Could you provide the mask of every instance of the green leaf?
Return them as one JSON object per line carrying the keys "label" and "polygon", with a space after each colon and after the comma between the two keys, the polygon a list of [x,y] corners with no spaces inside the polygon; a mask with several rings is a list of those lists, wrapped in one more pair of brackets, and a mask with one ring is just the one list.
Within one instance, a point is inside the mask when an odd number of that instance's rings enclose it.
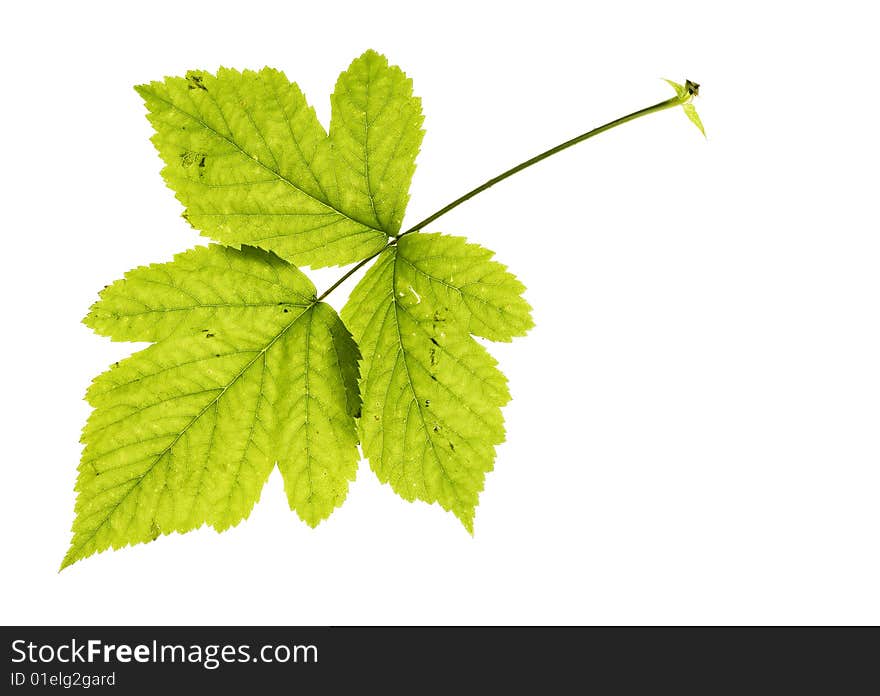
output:
{"label": "green leaf", "polygon": [[676,94],[681,100],[685,100],[689,98],[688,92],[685,86],[669,79],[664,78],[664,81],[668,83],[675,90]]}
{"label": "green leaf", "polygon": [[693,104],[689,103],[683,105],[683,110],[688,118],[700,131],[705,137],[706,133],[700,118]]}
{"label": "green leaf", "polygon": [[208,326],[215,315],[225,316],[233,313],[244,325],[257,325],[277,319],[279,308],[306,307],[314,301],[315,289],[310,280],[295,267],[270,253],[249,246],[235,252],[212,244],[176,255],[173,262],[140,267],[126,273],[124,278],[104,288],[100,293],[100,300],[94,304],[83,322],[98,333],[118,341],[160,341],[180,329],[184,330]]}
{"label": "green leaf", "polygon": [[[184,217],[203,234],[226,245],[194,248],[165,263],[136,268],[102,291],[83,323],[113,340],[152,343],[94,380],[85,397],[94,408],[84,429],[73,538],[61,568],[95,553],[209,525],[221,531],[247,518],[275,464],[280,470],[291,509],[314,527],[344,501],[358,463],[358,434],[375,473],[405,500],[435,503],[455,514],[471,534],[480,494],[505,434],[501,409],[510,399],[506,379],[479,339],[509,342],[534,326],[522,284],[485,249],[458,237],[420,232],[441,216],[523,169],[621,124],[677,105],[703,131],[692,101],[700,86],[669,81],[677,96],[619,118],[528,159],[481,184],[400,233],[423,132],[421,106],[406,75],[374,51],[366,51],[340,75],[332,96],[329,135],[297,86],[277,70],[192,72],[135,88],[145,100],[166,181],[186,208]],[[318,298],[314,285],[292,263],[320,266],[356,263]],[[354,289],[340,317],[322,300],[372,259],[376,261]]]}
{"label": "green leaf", "polygon": [[473,518],[486,473],[493,468],[495,446],[505,439],[501,408],[509,399],[506,381],[492,357],[470,334],[501,341],[524,334],[532,325],[529,306],[520,296],[524,288],[502,265],[490,260],[493,253],[459,238],[432,234],[403,235],[396,247],[387,250],[356,287],[341,314],[364,353],[362,368],[363,414],[360,423],[364,451],[378,477],[405,499],[435,502],[456,515],[468,531],[473,532]]}
{"label": "green leaf", "polygon": [[357,390],[357,347],[332,308],[314,300],[315,288],[303,274],[266,251],[213,247],[190,250],[169,263],[136,269],[104,291],[85,322],[118,340],[153,340],[158,342],[116,365],[93,382],[86,397],[94,409],[83,432],[84,449],[79,471],[73,540],[62,567],[101,550],[150,541],[162,534],[190,531],[206,523],[221,531],[248,517],[276,460],[282,473],[291,508],[312,527],[325,518],[345,499],[349,481],[354,479],[358,457],[354,417],[360,408]]}
{"label": "green leaf", "polygon": [[664,78],[664,81],[673,87],[687,117],[700,131],[706,138],[706,133],[700,118],[692,102],[693,98],[698,95],[699,85],[692,82],[687,81],[685,85]]}
{"label": "green leaf", "polygon": [[136,87],[146,104],[155,133],[152,139],[164,162],[163,177],[186,207],[185,218],[205,235],[226,244],[259,246],[295,263],[314,266],[339,265],[361,260],[378,251],[399,228],[408,197],[408,189],[422,135],[420,101],[411,94],[411,81],[379,55],[369,50],[341,76],[333,98],[332,136],[328,136],[297,85],[288,81],[283,73],[266,67],[258,72],[221,69],[215,74],[197,71]]}
{"label": "green leaf", "polygon": [[412,81],[396,66],[389,66],[386,57],[369,50],[358,58],[340,75],[331,99],[332,109],[330,136],[334,149],[343,165],[339,167],[337,179],[345,207],[362,219],[392,235],[399,232],[409,196],[409,187],[415,168],[415,160],[423,137],[421,101],[412,95]]}

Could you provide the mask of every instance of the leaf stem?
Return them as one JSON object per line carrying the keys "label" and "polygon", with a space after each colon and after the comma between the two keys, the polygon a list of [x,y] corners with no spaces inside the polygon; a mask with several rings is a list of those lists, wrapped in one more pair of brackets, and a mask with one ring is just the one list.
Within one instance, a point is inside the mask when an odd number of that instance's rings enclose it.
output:
{"label": "leaf stem", "polygon": [[653,113],[678,106],[686,102],[681,97],[677,96],[623,116],[566,141],[531,158],[490,179],[442,208],[397,236],[397,238],[420,230],[440,217],[475,196],[507,178],[547,158],[588,139],[625,123]]}
{"label": "leaf stem", "polygon": [[526,160],[481,184],[406,230],[390,238],[386,246],[355,265],[319,296],[316,301],[320,302],[358,270],[396,243],[404,236],[420,230],[455,208],[496,184],[533,165],[575,145],[630,121],[658,112],[688,103],[697,94],[698,85],[688,82],[684,92],[676,96],[618,118],[577,136]]}
{"label": "leaf stem", "polygon": [[346,280],[357,271],[396,243],[397,238],[392,238],[386,245],[376,252],[359,262],[350,269],[320,295],[315,301],[320,302],[336,289]]}

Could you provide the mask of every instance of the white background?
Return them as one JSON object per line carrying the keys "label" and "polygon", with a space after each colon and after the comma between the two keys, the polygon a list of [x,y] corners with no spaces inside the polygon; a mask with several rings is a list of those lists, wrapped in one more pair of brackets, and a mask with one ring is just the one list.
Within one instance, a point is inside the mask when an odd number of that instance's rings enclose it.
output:
{"label": "white background", "polygon": [[[880,437],[880,246],[877,210],[878,25],[860,3],[737,3],[716,11],[711,3],[248,2],[6,3],[2,10],[2,138],[3,331],[0,621],[4,623],[148,624],[541,623],[880,623]],[[91,378],[133,348],[94,335],[79,322],[101,287],[136,265],[160,261],[201,241],[180,217],[181,207],[163,184],[141,101],[131,85],[196,68],[276,66],[298,81],[326,124],[336,74],[368,46],[405,68],[423,99],[427,128],[406,221],[414,222],[500,170],[596,125],[671,95],[661,77],[701,82],[700,110],[709,136],[705,141],[678,110],[655,114],[574,148],[494,188],[431,226],[487,245],[525,281],[538,325],[526,338],[494,348],[515,397],[505,410],[508,432],[481,500],[473,539],[440,507],[402,502],[363,465],[345,505],[314,531],[287,509],[280,478],[274,473],[250,519],[221,536],[208,529],[90,558],[56,573],[69,540],[80,429],[89,412],[82,395]],[[312,274],[323,289],[339,271]],[[351,284],[330,297],[341,308]]]}

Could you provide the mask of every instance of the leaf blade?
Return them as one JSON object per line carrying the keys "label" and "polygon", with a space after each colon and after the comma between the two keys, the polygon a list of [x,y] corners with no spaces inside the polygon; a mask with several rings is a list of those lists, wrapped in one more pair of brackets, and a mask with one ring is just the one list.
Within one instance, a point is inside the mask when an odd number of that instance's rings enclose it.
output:
{"label": "leaf blade", "polygon": [[[281,362],[295,360],[301,355],[305,361],[304,370],[280,386],[280,392],[276,408],[279,414],[279,466],[290,506],[304,522],[313,527],[326,518],[345,500],[350,482],[355,478],[359,458],[357,432],[352,413],[360,411],[360,400],[357,388],[357,362],[360,357],[357,346],[333,309],[320,302],[311,311],[309,319],[287,335],[280,358]],[[327,403],[336,404],[336,409],[327,409]]]}
{"label": "leaf blade", "polygon": [[278,71],[265,68],[259,72],[220,69],[216,75],[192,70],[185,78],[170,78],[134,88],[144,100],[155,132],[152,140],[165,164],[161,174],[186,209],[184,216],[201,233],[225,244],[259,246],[293,262],[315,266],[340,265],[365,258],[385,242],[385,233],[354,217],[339,204],[334,172],[336,165],[327,135],[299,88]]}
{"label": "leaf blade", "polygon": [[403,236],[399,241],[400,261],[413,269],[411,291],[417,297],[432,295],[434,304],[454,305],[469,333],[495,341],[509,342],[515,337],[524,336],[534,325],[531,315],[531,307],[522,296],[525,286],[502,264],[493,260],[494,253],[461,237],[432,233],[420,233]]}
{"label": "leaf blade", "polygon": [[[97,304],[125,299],[132,279],[164,278],[168,283],[155,282],[161,293],[185,277],[200,294],[187,291],[192,306],[183,308],[187,318],[171,327],[156,316],[152,324],[123,325],[118,333],[102,324],[116,338],[158,341],[119,363],[94,381],[86,396],[94,409],[83,431],[84,450],[79,470],[74,535],[61,568],[104,549],[151,541],[161,534],[189,531],[205,524],[222,531],[248,517],[272,468],[278,460],[287,486],[297,473],[291,464],[308,457],[311,472],[332,482],[305,503],[293,495],[290,506],[314,526],[343,501],[357,464],[357,441],[352,413],[358,407],[356,347],[341,354],[334,347],[346,337],[332,308],[314,301],[314,287],[302,274],[266,252],[210,246],[186,252],[167,264],[137,269]],[[303,383],[316,385],[304,393],[321,415],[316,424],[291,419],[292,388]],[[255,316],[238,281],[248,276],[266,296],[267,303]],[[228,301],[221,306],[199,307],[198,302],[217,293]],[[290,435],[298,428],[306,428],[312,437],[303,444]],[[299,351],[304,327],[309,326],[310,352]],[[297,305],[285,303],[293,292],[310,301]],[[201,273],[191,278],[194,264]]]}
{"label": "leaf blade", "polygon": [[[413,233],[402,238],[397,248],[387,250],[357,285],[342,313],[364,354],[361,385],[364,412],[360,422],[364,452],[378,478],[405,499],[436,503],[456,515],[468,531],[473,533],[473,518],[486,475],[494,466],[495,448],[505,437],[501,408],[510,398],[505,378],[488,352],[472,338],[471,333],[483,333],[504,341],[527,330],[532,321],[518,281],[491,258],[492,253],[457,238]],[[485,276],[497,278],[506,273],[505,283],[498,289],[498,307],[505,307],[514,294],[526,313],[509,312],[510,324],[488,321],[464,301],[465,293],[454,282],[479,284]],[[454,252],[469,263],[443,266],[442,260],[428,275],[416,265]]]}
{"label": "leaf blade", "polygon": [[[74,535],[62,567],[107,548],[151,541],[160,534],[189,531],[207,523],[222,531],[248,516],[274,463],[264,453],[269,450],[269,431],[255,428],[265,407],[261,396],[251,401],[249,395],[265,376],[265,365],[257,359],[261,354],[257,343],[244,344],[225,336],[224,327],[214,327],[218,334],[201,341],[189,335],[170,339],[139,352],[95,380],[87,395],[95,409],[83,432],[84,451],[79,470]],[[228,406],[232,401],[248,399],[247,406],[239,411]]]}
{"label": "leaf blade", "polygon": [[340,75],[331,98],[332,112],[329,138],[339,156],[338,183],[346,207],[356,211],[358,216],[391,236],[399,232],[409,197],[409,189],[423,135],[422,124],[421,100],[412,93],[412,81],[396,66],[391,66],[385,57],[369,49],[352,62],[348,69]]}
{"label": "leaf blade", "polygon": [[688,118],[700,131],[704,137],[707,137],[703,124],[693,104],[691,103],[683,105],[684,113]]}
{"label": "leaf blade", "polygon": [[240,310],[242,323],[260,322],[260,314],[276,315],[279,309],[305,307],[314,300],[315,289],[310,280],[295,267],[271,253],[252,247],[236,250],[216,245],[191,249],[175,256],[172,262],[139,267],[128,272],[123,278],[104,288],[83,322],[97,333],[117,341],[159,341],[179,330],[207,326],[217,312]]}

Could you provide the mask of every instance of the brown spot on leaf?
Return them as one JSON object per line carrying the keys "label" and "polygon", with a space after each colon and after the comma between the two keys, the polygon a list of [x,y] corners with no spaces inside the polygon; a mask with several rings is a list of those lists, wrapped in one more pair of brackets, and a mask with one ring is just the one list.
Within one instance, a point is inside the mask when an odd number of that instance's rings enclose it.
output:
{"label": "brown spot on leaf", "polygon": [[187,87],[191,90],[200,89],[207,92],[207,88],[203,82],[203,78],[198,74],[191,72],[186,73],[186,79],[188,83]]}

